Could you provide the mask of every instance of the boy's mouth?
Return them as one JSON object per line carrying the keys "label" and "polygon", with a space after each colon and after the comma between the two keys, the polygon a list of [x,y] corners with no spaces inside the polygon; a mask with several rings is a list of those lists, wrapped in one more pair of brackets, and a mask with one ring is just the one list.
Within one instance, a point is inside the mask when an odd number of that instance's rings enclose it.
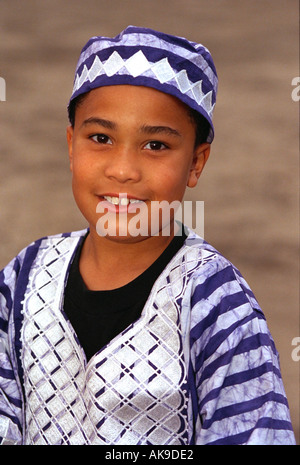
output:
{"label": "boy's mouth", "polygon": [[120,193],[122,194],[103,194],[98,196],[100,203],[104,209],[110,211],[114,213],[136,213],[138,208],[143,208],[145,201],[142,200],[131,195]]}
{"label": "boy's mouth", "polygon": [[103,197],[106,201],[115,205],[128,206],[126,205],[142,202],[142,200],[134,198],[129,198],[126,196],[109,196],[104,195]]}

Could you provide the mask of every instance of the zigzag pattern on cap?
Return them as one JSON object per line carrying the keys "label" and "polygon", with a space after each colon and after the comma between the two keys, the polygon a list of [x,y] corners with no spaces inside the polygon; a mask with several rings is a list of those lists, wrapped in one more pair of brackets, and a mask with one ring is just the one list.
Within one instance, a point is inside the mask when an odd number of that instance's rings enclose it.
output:
{"label": "zigzag pattern on cap", "polygon": [[105,62],[102,62],[98,56],[96,56],[89,70],[85,64],[80,75],[77,72],[74,84],[73,95],[79,90],[86,81],[93,82],[98,76],[105,75],[109,77],[116,75],[129,75],[135,78],[141,76],[158,79],[161,84],[168,84],[179,89],[181,93],[185,94],[204,108],[208,115],[212,115],[214,104],[212,104],[212,90],[205,94],[202,90],[202,80],[193,83],[189,80],[188,75],[185,69],[176,74],[169,63],[168,58],[164,58],[155,63],[149,62],[144,53],[140,50],[126,60],[122,58],[118,52],[114,51]]}
{"label": "zigzag pattern on cap", "polygon": [[91,55],[95,55],[104,50],[108,50],[112,47],[116,47],[121,46],[129,49],[138,45],[142,49],[162,50],[166,52],[174,55],[190,62],[191,65],[195,65],[208,79],[216,91],[217,89],[217,74],[208,49],[201,44],[191,42],[186,39],[154,31],[150,29],[140,28],[133,26],[129,26],[115,38],[95,37],[91,38],[87,45],[83,50],[77,64],[77,70]]}
{"label": "zigzag pattern on cap", "polygon": [[206,142],[212,142],[214,135],[212,120],[213,111],[215,106],[218,81],[216,70],[209,50],[201,44],[189,41],[185,38],[174,36],[146,28],[141,28],[130,26],[114,38],[95,36],[90,39],[82,49],[76,69],[73,90],[68,109],[72,100],[81,95],[99,87],[115,85],[127,85],[146,86],[176,97],[203,116],[208,122],[210,127]]}

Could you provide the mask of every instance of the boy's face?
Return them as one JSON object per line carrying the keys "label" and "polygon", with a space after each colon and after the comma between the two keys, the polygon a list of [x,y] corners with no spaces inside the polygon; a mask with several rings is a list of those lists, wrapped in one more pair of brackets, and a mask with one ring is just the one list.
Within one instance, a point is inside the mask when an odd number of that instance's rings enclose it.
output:
{"label": "boy's face", "polygon": [[[150,225],[151,205],[165,200],[170,204],[174,201],[181,201],[187,186],[194,188],[209,155],[210,145],[205,143],[195,148],[195,126],[188,113],[188,108],[176,98],[150,88],[123,85],[98,88],[89,92],[77,108],[74,128],[68,126],[67,133],[71,171],[73,176],[73,193],[78,206],[88,222],[91,232],[96,230],[97,222],[101,216],[111,213],[116,219],[118,230],[122,221],[128,223],[140,206],[146,207]],[[136,237],[132,238],[128,232],[120,239],[118,231],[114,240],[140,240]],[[116,205],[122,195],[130,199],[129,205],[122,201],[126,205]],[[96,207],[100,201],[104,201],[105,211]]]}

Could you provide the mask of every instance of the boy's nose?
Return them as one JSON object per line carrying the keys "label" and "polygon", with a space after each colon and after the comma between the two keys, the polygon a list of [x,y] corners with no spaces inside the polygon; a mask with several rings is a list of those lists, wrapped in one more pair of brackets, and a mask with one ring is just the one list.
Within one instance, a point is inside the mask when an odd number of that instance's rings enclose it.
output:
{"label": "boy's nose", "polygon": [[141,178],[141,170],[138,162],[138,158],[136,154],[131,150],[127,149],[123,149],[115,152],[108,161],[105,170],[105,175],[109,178],[114,179],[121,183],[130,182],[138,182]]}

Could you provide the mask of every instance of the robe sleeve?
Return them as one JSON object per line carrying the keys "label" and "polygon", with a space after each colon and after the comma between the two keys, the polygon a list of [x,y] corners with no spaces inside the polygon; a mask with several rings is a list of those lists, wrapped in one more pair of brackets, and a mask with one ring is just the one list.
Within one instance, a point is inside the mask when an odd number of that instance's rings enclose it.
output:
{"label": "robe sleeve", "polygon": [[14,292],[19,266],[18,258],[16,258],[0,272],[0,445],[13,445],[22,444],[22,401],[21,390],[19,385],[15,361],[14,342],[13,312]]}
{"label": "robe sleeve", "polygon": [[282,381],[277,351],[267,326],[265,318],[253,294],[238,270],[228,263],[219,265],[208,264],[205,275],[195,280],[191,297],[191,317],[190,348],[191,352],[189,378],[193,379],[194,389],[192,396],[194,443],[199,444],[228,445],[249,444],[271,445],[280,444],[295,444],[287,400]]}

